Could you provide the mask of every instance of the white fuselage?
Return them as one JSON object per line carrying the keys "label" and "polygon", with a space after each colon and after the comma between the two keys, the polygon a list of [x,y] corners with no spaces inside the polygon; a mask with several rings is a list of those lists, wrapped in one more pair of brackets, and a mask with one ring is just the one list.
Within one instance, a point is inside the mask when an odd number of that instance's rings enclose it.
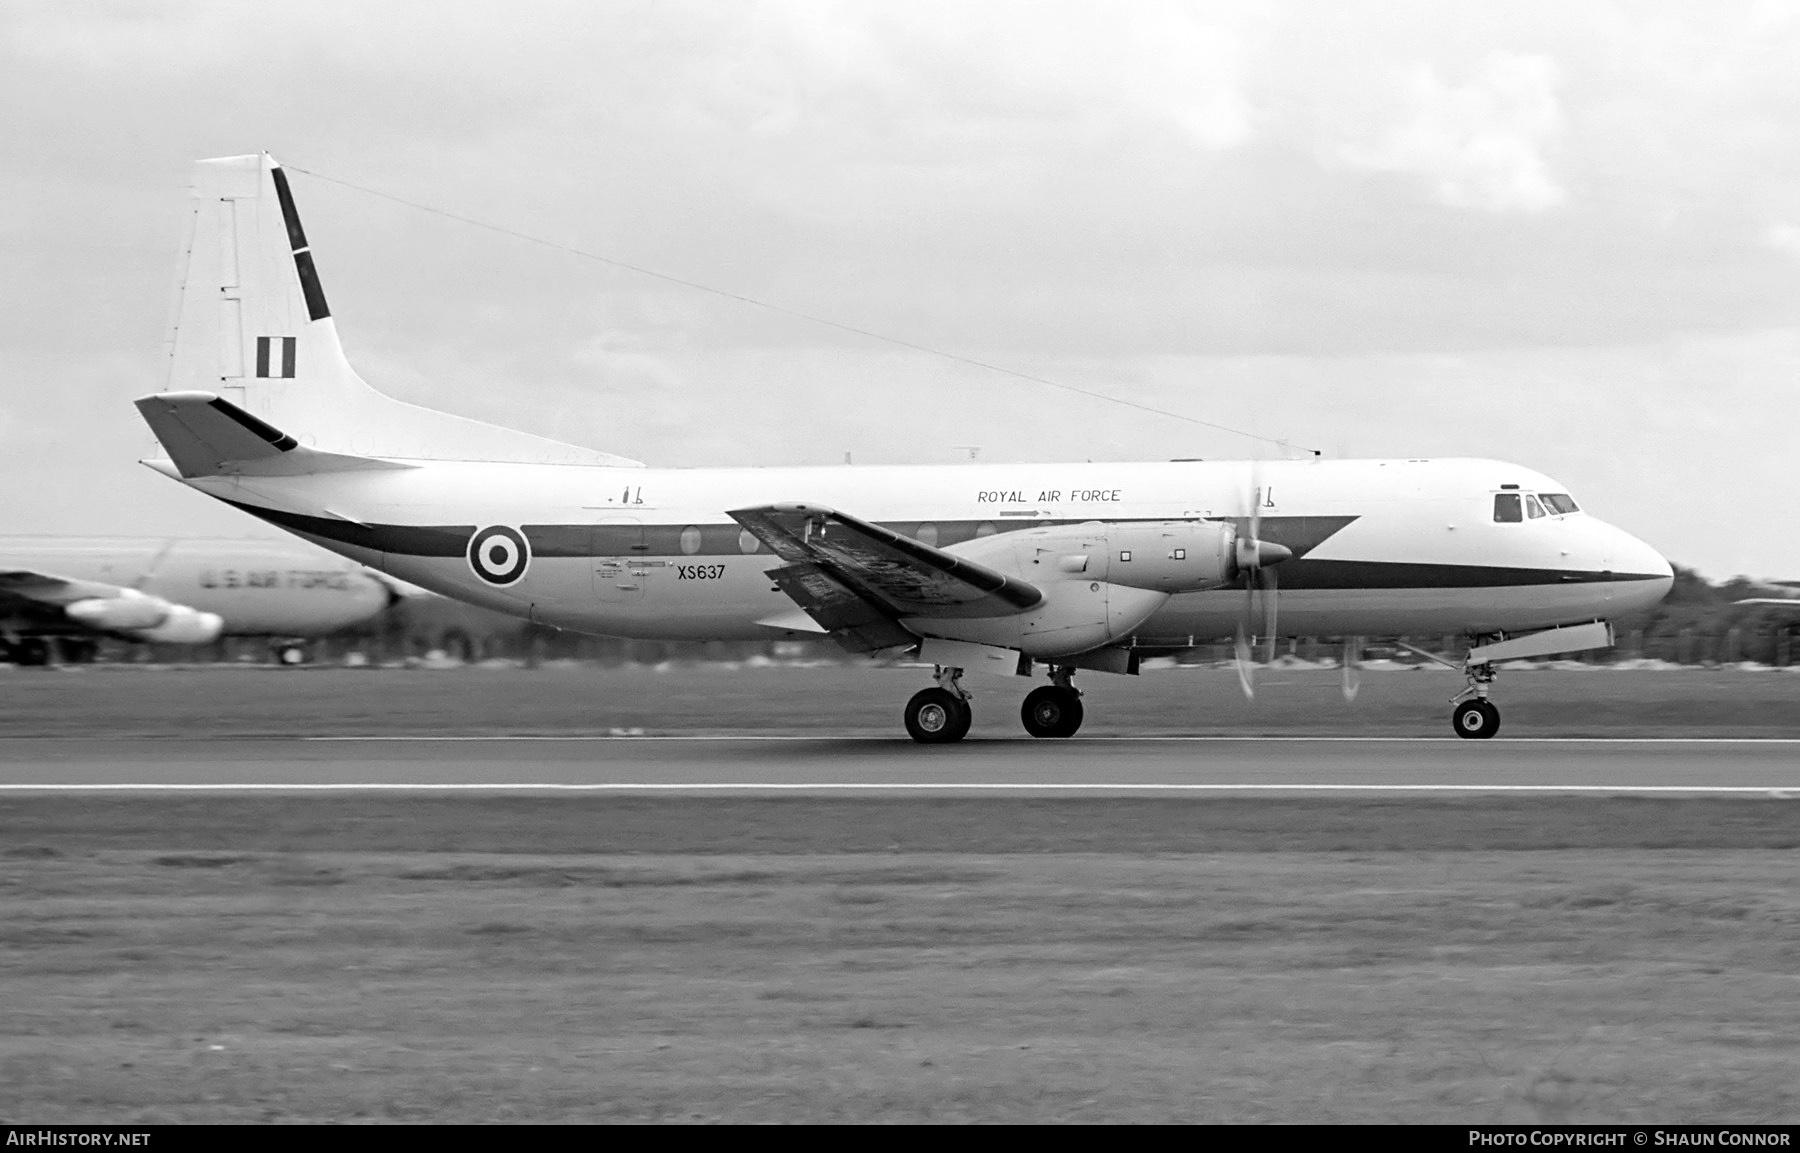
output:
{"label": "white fuselage", "polygon": [[[1496,521],[1496,496],[1568,491],[1540,473],[1504,462],[1454,459],[859,466],[683,470],[415,460],[415,467],[274,477],[197,476],[185,482],[362,563],[433,591],[562,628],[629,638],[750,639],[817,633],[766,574],[781,563],[727,515],[727,510],[794,500],[826,505],[948,550],[979,556],[987,537],[1032,527],[1100,521],[1224,520],[1247,528],[1255,511],[1259,535],[1294,551],[1277,569],[1282,635],[1493,634],[1609,618],[1656,603],[1671,585],[1668,563],[1644,542],[1583,512]],[[1230,635],[1245,617],[1245,590],[1234,585],[1170,596],[1133,630],[1129,642],[1141,648],[1173,648]],[[471,535],[492,525],[514,528],[530,543],[524,575],[503,588],[477,574],[469,555]]]}

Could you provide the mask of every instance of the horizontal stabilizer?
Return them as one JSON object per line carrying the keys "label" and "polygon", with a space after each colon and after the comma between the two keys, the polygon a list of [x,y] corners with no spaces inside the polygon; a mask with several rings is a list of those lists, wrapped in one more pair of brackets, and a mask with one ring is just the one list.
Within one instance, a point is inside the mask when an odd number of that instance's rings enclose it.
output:
{"label": "horizontal stabilizer", "polygon": [[303,447],[295,439],[222,398],[207,392],[157,393],[134,402],[183,478],[225,475],[279,476],[367,469],[407,468],[411,466],[377,459],[322,452]]}

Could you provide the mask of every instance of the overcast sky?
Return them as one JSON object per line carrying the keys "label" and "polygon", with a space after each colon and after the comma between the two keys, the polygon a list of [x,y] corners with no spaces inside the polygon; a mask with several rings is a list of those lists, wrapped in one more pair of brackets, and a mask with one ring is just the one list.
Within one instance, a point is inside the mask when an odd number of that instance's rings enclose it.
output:
{"label": "overcast sky", "polygon": [[1710,577],[1800,578],[1800,6],[1787,3],[1255,3],[536,3],[6,3],[0,4],[0,532],[268,532],[135,464],[152,443],[128,401],[163,386],[162,348],[192,160],[267,149],[293,172],[295,194],[346,349],[366,380],[403,398],[666,465],[955,462],[978,444],[982,461],[1279,456],[1277,446],[897,347],[397,204],[342,182],[909,342],[1339,456],[1491,456],[1557,476],[1585,506]]}

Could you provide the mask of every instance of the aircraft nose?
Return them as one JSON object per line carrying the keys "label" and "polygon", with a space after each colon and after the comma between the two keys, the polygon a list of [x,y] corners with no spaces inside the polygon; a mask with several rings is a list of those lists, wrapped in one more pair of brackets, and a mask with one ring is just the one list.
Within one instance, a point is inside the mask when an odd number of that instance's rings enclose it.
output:
{"label": "aircraft nose", "polygon": [[1632,607],[1647,607],[1660,601],[1672,588],[1674,573],[1671,565],[1657,550],[1629,533],[1610,525],[1605,525],[1606,534],[1604,566],[1619,580],[1629,582],[1629,592],[1622,598],[1632,602]]}

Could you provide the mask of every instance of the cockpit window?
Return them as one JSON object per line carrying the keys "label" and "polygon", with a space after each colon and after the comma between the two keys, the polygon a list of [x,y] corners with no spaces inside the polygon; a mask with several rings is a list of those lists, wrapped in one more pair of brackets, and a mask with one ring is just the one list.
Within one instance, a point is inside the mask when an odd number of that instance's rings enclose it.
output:
{"label": "cockpit window", "polygon": [[1546,516],[1545,509],[1534,494],[1525,494],[1525,503],[1528,517],[1532,519],[1538,519]]}
{"label": "cockpit window", "polygon": [[1556,515],[1563,515],[1581,511],[1576,503],[1568,494],[1558,493],[1547,493],[1542,495],[1542,500],[1552,513]]}
{"label": "cockpit window", "polygon": [[1523,520],[1521,498],[1518,493],[1499,493],[1494,498],[1494,521],[1502,523],[1515,523]]}

